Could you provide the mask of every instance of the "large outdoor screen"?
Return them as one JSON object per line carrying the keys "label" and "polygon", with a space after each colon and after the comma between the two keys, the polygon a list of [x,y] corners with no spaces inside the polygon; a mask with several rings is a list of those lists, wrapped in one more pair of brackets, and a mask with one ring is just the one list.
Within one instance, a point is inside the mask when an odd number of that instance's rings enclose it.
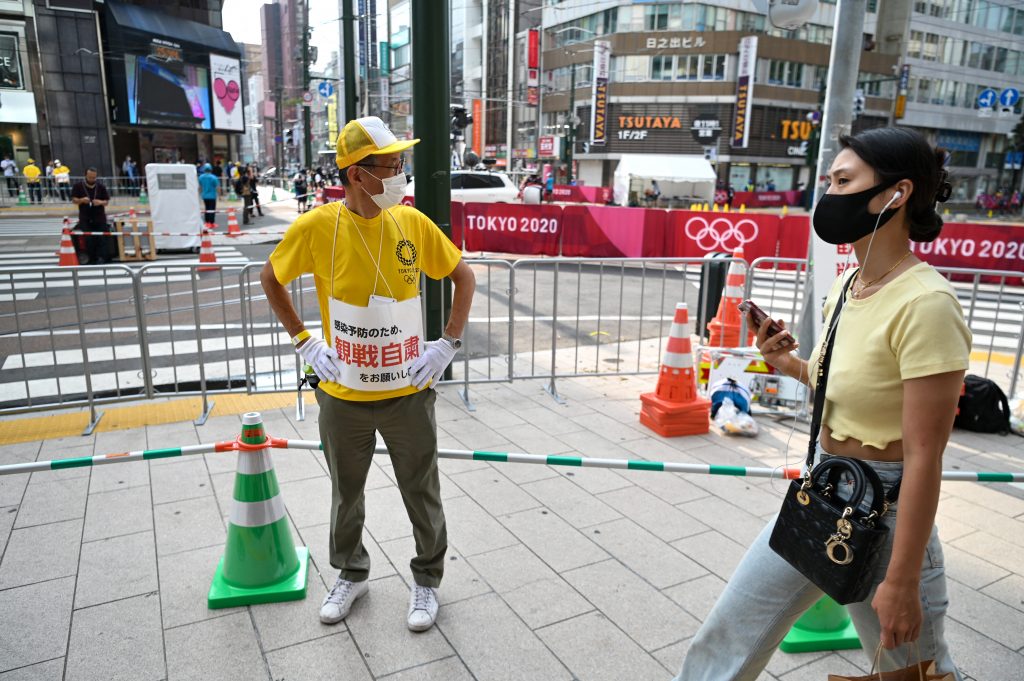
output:
{"label": "large outdoor screen", "polygon": [[125,55],[129,117],[129,124],[210,130],[212,126],[210,107],[209,77],[207,68],[141,55]]}

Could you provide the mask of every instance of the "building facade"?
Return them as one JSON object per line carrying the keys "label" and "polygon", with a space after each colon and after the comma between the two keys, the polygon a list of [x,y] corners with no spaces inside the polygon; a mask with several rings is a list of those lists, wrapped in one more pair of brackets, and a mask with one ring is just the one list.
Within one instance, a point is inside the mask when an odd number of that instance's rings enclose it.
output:
{"label": "building facade", "polygon": [[89,0],[7,0],[0,3],[0,61],[6,68],[0,87],[0,153],[11,153],[21,168],[30,156],[42,164],[59,158],[77,176],[93,165],[105,176],[120,174],[123,157],[131,155],[141,167],[149,162],[171,160],[192,161],[228,156],[237,149],[238,133],[243,132],[240,49],[221,27],[221,0],[188,0],[169,5],[151,0],[93,2]]}
{"label": "building facade", "polygon": [[[465,0],[451,7],[451,103],[465,107],[475,121],[465,132],[467,146],[518,173],[548,164],[565,179],[570,126],[574,126],[573,177],[589,184],[609,185],[619,158],[630,153],[701,154],[713,163],[720,179],[734,188],[797,190],[810,184],[837,6],[833,0],[824,0],[807,24],[794,32],[776,28],[746,0],[639,2],[631,0],[552,0]],[[1024,9],[1011,0],[870,0],[865,20],[852,130],[888,125],[911,126],[948,151],[955,202],[972,203],[978,193],[1007,187],[1013,175],[1010,134],[1021,117],[1021,105],[980,107],[978,98],[988,91],[1024,90]],[[391,114],[393,126],[405,131],[411,118],[410,1],[390,0]],[[607,42],[609,71],[595,112],[594,47]],[[751,57],[749,78],[740,77],[741,55]],[[531,69],[531,50],[539,46],[538,70]],[[600,113],[604,127],[592,134],[592,120]],[[741,113],[745,133],[733,139]],[[741,89],[748,107],[736,107]],[[535,39],[529,30],[536,21],[541,29]]]}

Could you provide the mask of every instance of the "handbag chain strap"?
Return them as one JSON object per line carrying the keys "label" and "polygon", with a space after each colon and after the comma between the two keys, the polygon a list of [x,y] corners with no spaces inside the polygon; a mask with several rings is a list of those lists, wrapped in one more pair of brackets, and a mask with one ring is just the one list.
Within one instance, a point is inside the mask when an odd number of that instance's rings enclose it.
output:
{"label": "handbag chain strap", "polygon": [[[832,313],[823,343],[815,384],[814,400],[806,464],[809,478],[813,466],[825,403],[825,396],[833,346],[835,341],[840,314],[852,282],[855,278],[855,274],[849,277],[845,283]],[[885,498],[886,508],[894,503],[898,497],[901,479],[891,489]]]}

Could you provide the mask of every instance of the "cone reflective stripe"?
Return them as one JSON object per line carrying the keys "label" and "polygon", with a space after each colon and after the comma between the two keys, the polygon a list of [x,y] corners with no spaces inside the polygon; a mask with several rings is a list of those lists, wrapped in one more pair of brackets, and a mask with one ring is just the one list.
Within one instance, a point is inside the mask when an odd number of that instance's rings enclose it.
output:
{"label": "cone reflective stripe", "polygon": [[241,233],[237,217],[235,208],[228,208],[228,218],[227,223],[228,231],[228,235],[236,235]]}
{"label": "cone reflective stripe", "polygon": [[62,234],[59,251],[59,266],[78,266],[79,262],[71,238],[70,232],[66,227],[62,232]]}
{"label": "cone reflective stripe", "polygon": [[294,546],[283,499],[273,467],[270,451],[271,441],[265,436],[260,413],[244,414],[242,433],[238,440],[239,456],[228,526],[225,553],[217,568],[208,596],[208,607],[214,608],[301,599],[305,597],[308,562],[308,548]]}
{"label": "cone reflective stripe", "polygon": [[640,416],[640,422],[666,437],[682,435],[706,433],[709,429],[710,402],[697,394],[696,378],[690,337],[687,329],[688,321],[688,311],[685,303],[678,303],[659,373],[657,386],[654,393],[645,393],[640,396],[643,405]]}

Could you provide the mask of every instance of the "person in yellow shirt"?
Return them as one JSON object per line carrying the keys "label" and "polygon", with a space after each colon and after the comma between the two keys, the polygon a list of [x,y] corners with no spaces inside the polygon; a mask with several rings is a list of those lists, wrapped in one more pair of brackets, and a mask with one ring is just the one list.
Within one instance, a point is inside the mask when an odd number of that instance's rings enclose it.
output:
{"label": "person in yellow shirt", "polygon": [[[438,608],[436,589],[442,580],[447,543],[446,527],[440,494],[434,409],[436,394],[433,388],[461,346],[475,286],[473,271],[461,258],[461,252],[428,217],[412,207],[400,204],[407,183],[401,153],[420,140],[399,141],[378,117],[365,117],[348,122],[338,138],[336,162],[347,194],[344,202],[329,203],[304,213],[290,226],[260,274],[269,304],[287,331],[299,353],[320,379],[316,394],[320,409],[320,435],[333,489],[330,517],[330,562],[341,573],[319,608],[321,621],[332,625],[346,618],[354,601],[367,592],[371,559],[361,540],[365,513],[363,491],[379,431],[389,451],[398,484],[412,525],[417,554],[409,564],[414,580],[405,621],[411,631],[425,631],[435,624]],[[436,280],[449,276],[456,288],[443,338],[424,342],[420,298],[421,273]],[[307,272],[314,275],[324,338],[318,338],[305,329],[284,286]]]}
{"label": "person in yellow shirt", "polygon": [[[934,522],[940,491],[943,454],[949,438],[973,341],[954,289],[940,273],[912,253],[908,242],[932,242],[944,226],[935,206],[949,199],[952,189],[944,169],[945,151],[933,148],[921,134],[906,128],[878,128],[839,138],[840,149],[828,173],[830,185],[815,207],[812,222],[817,237],[831,245],[851,244],[860,265],[837,279],[824,304],[826,331],[806,362],[792,352],[795,346],[789,332],[769,333],[772,320],[766,318],[757,331],[757,346],[768,364],[824,393],[817,396],[815,422],[820,422],[820,438],[808,448],[815,466],[836,456],[857,459],[877,474],[887,504],[877,518],[888,530],[874,563],[863,567],[871,582],[866,598],[846,605],[866,653],[880,652],[879,669],[896,669],[916,660],[934,659],[937,672],[961,680],[944,633],[944,619],[949,605],[942,548]],[[748,549],[710,613],[692,640],[676,681],[756,680],[795,621],[821,597],[831,575],[823,568],[821,581],[811,580],[771,547],[776,515]],[[849,486],[844,478],[836,484],[835,497],[849,501]],[[858,507],[859,514],[876,501],[872,490]],[[828,553],[834,564],[845,565]]]}
{"label": "person in yellow shirt", "polygon": [[62,201],[69,201],[71,198],[71,182],[70,178],[71,170],[59,160],[55,160],[53,175]]}
{"label": "person in yellow shirt", "polygon": [[40,182],[41,171],[32,158],[29,158],[22,172],[26,179],[30,201],[33,203],[42,203],[42,188]]}

